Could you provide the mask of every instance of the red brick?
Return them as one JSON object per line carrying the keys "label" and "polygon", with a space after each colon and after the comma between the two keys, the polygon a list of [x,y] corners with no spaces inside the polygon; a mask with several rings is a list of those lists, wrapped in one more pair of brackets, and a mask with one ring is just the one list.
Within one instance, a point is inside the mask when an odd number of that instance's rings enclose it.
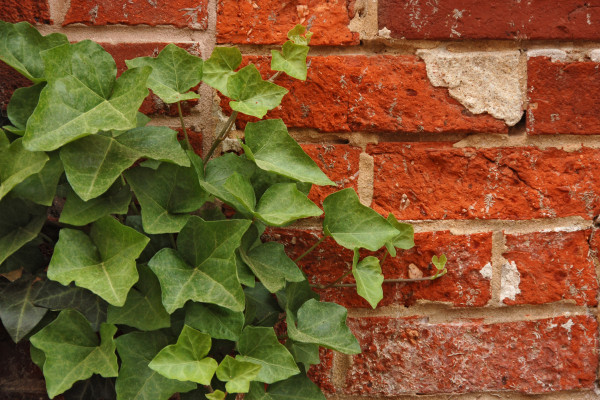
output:
{"label": "red brick", "polygon": [[21,87],[31,86],[32,82],[17,72],[11,67],[0,60],[0,109],[5,111],[15,90]]}
{"label": "red brick", "polygon": [[[127,69],[125,61],[140,57],[156,57],[159,53],[168,43],[159,43],[149,42],[147,43],[122,43],[118,44],[104,43],[100,43],[106,51],[110,53],[115,60],[117,67],[117,76]],[[151,93],[141,105],[140,112],[150,115],[154,114],[174,116],[178,116],[178,112],[176,104],[166,104],[157,96]],[[194,44],[182,43],[174,43],[178,46],[184,48],[192,54],[201,56],[198,47]],[[182,102],[182,111],[184,115],[189,115],[191,108],[198,104],[198,100],[190,100]]]}
{"label": "red brick", "polygon": [[598,110],[600,106],[600,64],[595,62],[552,62],[550,58],[544,57],[531,57],[528,62],[528,82],[529,104],[527,118],[527,130],[529,134],[600,134],[600,114]]}
{"label": "red brick", "polygon": [[531,393],[538,393],[577,389],[593,389],[598,363],[597,321],[593,317],[581,315],[528,321],[506,322],[489,324],[476,320],[460,320],[449,323],[429,323],[427,317],[399,318],[377,318],[349,319],[349,325],[359,340],[363,353],[355,356],[346,376],[345,393],[375,396],[391,396],[415,392],[422,394],[507,390]]}
{"label": "red brick", "polygon": [[107,25],[114,24],[137,25],[143,24],[152,26],[169,25],[181,28],[187,27],[192,29],[205,30],[208,24],[208,13],[207,8],[208,0],[145,0],[141,1],[119,0],[71,0],[69,9],[62,25],[81,23],[88,25]]}
{"label": "red brick", "polygon": [[[321,56],[309,57],[308,79],[305,83],[282,75],[276,83],[289,89],[290,93],[285,96],[281,105],[267,114],[267,118],[282,118],[289,127],[312,128],[328,132],[369,131],[400,132],[431,132],[435,133],[456,132],[507,132],[507,128],[503,121],[494,118],[487,114],[473,115],[449,95],[447,89],[433,87],[426,75],[425,63],[413,56],[359,56]],[[270,57],[245,57],[245,63],[252,62],[264,73],[265,80],[269,75]],[[223,100],[222,105],[227,111],[228,100]],[[242,123],[252,118],[241,118]]]}
{"label": "red brick", "polygon": [[543,150],[532,147],[517,148],[513,147],[480,149],[466,148],[454,148],[449,143],[386,143],[367,147],[367,151],[374,156],[374,187],[373,208],[384,215],[393,212],[398,219],[411,220],[448,219],[499,219],[518,220],[522,219],[576,216],[591,219],[600,212],[600,182],[597,178],[597,172],[600,168],[600,150],[587,148],[571,152],[553,148]]}
{"label": "red brick", "polygon": [[520,275],[519,292],[513,300],[507,298],[502,301],[508,305],[522,304],[540,304],[563,300],[572,300],[579,305],[596,306],[598,286],[594,264],[590,254],[590,247],[588,241],[591,234],[591,229],[573,232],[543,232],[527,234],[506,236],[506,250],[502,256],[510,263],[514,263]]}
{"label": "red brick", "polygon": [[[203,153],[203,137],[201,132],[197,132],[187,127],[187,132],[189,141],[193,149],[196,154],[202,157]],[[178,132],[177,138],[181,141],[185,139],[183,132],[180,126],[179,127],[171,128]]]}
{"label": "red brick", "polygon": [[483,2],[479,0],[451,0],[443,2],[418,2],[391,0],[380,0],[378,4],[378,21],[380,29],[388,28],[393,38],[422,39],[546,39],[569,40],[576,39],[597,40],[600,36],[600,2],[596,0],[563,0],[559,1],[531,0],[524,2],[520,0],[493,0]]}
{"label": "red brick", "polygon": [[354,1],[344,0],[302,0],[290,2],[284,2],[277,0],[234,1],[229,0],[220,0],[217,4],[217,43],[254,44],[282,44],[287,40],[287,32],[297,24],[310,25],[310,30],[314,33],[310,45],[354,45],[359,44],[359,33],[349,31],[348,25],[354,14],[351,4]]}
{"label": "red brick", "polygon": [[[491,233],[484,233],[468,235],[454,235],[447,231],[441,232],[416,233],[415,238],[416,246],[411,250],[399,251],[396,258],[388,257],[381,267],[386,279],[408,278],[408,266],[412,263],[419,267],[425,276],[435,275],[435,268],[429,264],[433,255],[446,254],[448,275],[434,281],[411,283],[387,283],[383,285],[384,297],[378,306],[399,305],[409,306],[420,300],[447,302],[455,306],[484,306],[490,299],[490,281],[482,276],[481,270],[486,264],[491,262]],[[352,252],[337,245],[330,237],[322,244],[298,263],[307,275],[310,282],[314,284],[327,284],[333,282],[351,266]],[[296,258],[317,241],[314,231],[295,229],[277,229],[269,231],[265,238],[283,243],[291,258]],[[356,287],[332,288],[319,291],[322,300],[335,302],[348,307],[370,308],[369,304],[356,293]],[[354,283],[353,277],[348,277],[343,283]],[[377,256],[381,259],[384,254],[382,250]]]}
{"label": "red brick", "polygon": [[52,23],[50,16],[49,7],[46,0],[3,0],[0,4],[0,20],[7,22],[15,23],[25,21],[35,24],[48,24]]}
{"label": "red brick", "polygon": [[321,364],[311,366],[307,374],[310,379],[321,388],[322,391],[329,394],[335,393],[335,388],[333,384],[333,351],[323,348],[319,349]]}

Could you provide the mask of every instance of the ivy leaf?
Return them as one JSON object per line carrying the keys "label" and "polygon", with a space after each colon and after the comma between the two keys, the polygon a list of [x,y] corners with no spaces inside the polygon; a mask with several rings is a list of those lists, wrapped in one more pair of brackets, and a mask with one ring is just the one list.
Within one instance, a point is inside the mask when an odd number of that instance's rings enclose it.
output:
{"label": "ivy leaf", "polygon": [[[44,82],[28,87],[22,87],[15,90],[7,107],[7,115],[10,121],[21,135],[25,132],[27,121],[33,112],[39,100],[40,93],[46,84]],[[14,129],[12,133],[16,133]]]}
{"label": "ivy leaf", "polygon": [[296,363],[300,363],[304,364],[307,371],[310,365],[316,365],[321,363],[319,351],[319,345],[312,343],[305,343],[297,342],[291,339],[287,339],[285,345],[295,359]]}
{"label": "ivy leaf", "polygon": [[47,267],[48,262],[42,254],[39,247],[43,240],[37,238],[24,245],[15,252],[10,255],[4,262],[0,264],[0,273],[4,273],[14,271],[22,268],[23,270],[34,274],[38,270]]}
{"label": "ivy leaf", "polygon": [[104,193],[119,177],[123,171],[131,166],[138,159],[144,157],[163,161],[167,161],[186,167],[190,165],[189,159],[177,140],[177,132],[165,127],[148,126],[133,129],[114,137],[107,133],[89,136],[68,144],[61,149],[60,156],[64,164],[67,177],[73,189],[83,201],[87,201]]}
{"label": "ivy leaf", "polygon": [[90,41],[83,41],[72,45],[68,44],[45,51],[43,55],[46,70],[49,80],[48,85],[42,90],[37,107],[29,119],[24,137],[24,144],[27,149],[49,151],[82,137],[102,131],[131,129],[137,126],[137,112],[142,102],[149,92],[146,87],[146,81],[152,69],[148,67],[127,70],[116,80],[116,64],[110,55],[99,45]]}
{"label": "ivy leaf", "polygon": [[107,310],[108,304],[98,296],[87,290],[72,285],[64,286],[54,281],[46,280],[36,283],[36,288],[38,292],[33,301],[35,305],[54,310],[69,309],[74,309],[84,315],[91,324],[94,331],[98,331],[102,323],[106,321]]}
{"label": "ivy leaf", "polygon": [[148,57],[142,57],[126,61],[127,68],[133,68],[149,66],[153,69],[148,79],[148,87],[166,103],[175,103],[179,101],[194,99],[199,98],[199,94],[187,91],[202,81],[202,71],[203,63],[202,59],[189,53],[175,45],[170,43],[162,50],[156,58]]}
{"label": "ivy leaf", "polygon": [[234,311],[244,311],[244,297],[242,289],[237,279],[234,255],[235,250],[240,244],[242,236],[252,222],[248,220],[228,220],[207,222],[196,216],[190,218],[187,224],[181,231],[177,239],[177,246],[179,253],[171,249],[162,249],[147,263],[159,279],[162,290],[162,300],[166,310],[170,313],[184,305],[187,300],[191,300],[215,304],[228,308]]}
{"label": "ivy leaf", "polygon": [[384,278],[381,269],[380,263],[378,258],[371,256],[366,257],[358,262],[359,254],[358,250],[355,250],[352,268],[352,273],[356,281],[358,294],[369,302],[374,310],[383,297],[383,292],[382,285]]}
{"label": "ivy leaf", "polygon": [[210,393],[208,393],[205,395],[207,400],[223,400],[226,398],[226,394],[220,390],[215,390],[214,392]]}
{"label": "ivy leaf", "polygon": [[236,270],[238,281],[243,285],[251,287],[254,287],[256,283],[256,278],[248,266],[245,264],[240,255],[239,252],[236,252],[235,263],[236,261]]}
{"label": "ivy leaf", "polygon": [[0,201],[0,212],[2,216],[0,219],[0,264],[27,243],[36,238],[40,231],[46,220],[46,211],[44,207],[39,206],[14,198],[6,198]]}
{"label": "ivy leaf", "polygon": [[247,252],[241,248],[240,253],[245,263],[251,268],[253,272],[270,292],[274,293],[284,288],[287,280],[289,282],[296,282],[303,281],[305,277],[294,261],[289,258],[285,252],[284,247],[281,243],[271,242],[267,242],[251,249]]}
{"label": "ivy leaf", "polygon": [[312,299],[307,301],[298,309],[297,318],[290,312],[287,313],[287,325],[289,337],[294,340],[306,343],[314,343],[324,347],[342,352],[346,354],[357,354],[361,352],[358,342],[346,325],[347,310],[342,306],[332,303],[321,302]]}
{"label": "ivy leaf", "polygon": [[268,383],[268,384],[283,380],[300,372],[292,356],[289,352],[278,340],[275,332],[272,327],[259,327],[247,326],[244,330],[237,344],[237,349],[240,354],[235,358],[238,360],[254,363],[262,366],[256,378],[257,381]]}
{"label": "ivy leaf", "polygon": [[[283,308],[295,314],[301,306],[309,300],[313,299],[319,301],[320,298],[318,294],[312,290],[307,280],[303,280],[305,281],[292,283],[288,284],[285,290],[285,301],[283,305]],[[278,293],[278,298],[282,297]]]}
{"label": "ivy leaf", "polygon": [[245,130],[245,139],[246,143],[244,147],[247,157],[254,161],[259,168],[276,173],[295,180],[321,185],[336,185],[320,169],[316,164],[304,151],[301,147],[289,134],[287,128],[281,119],[270,119],[247,124]]}
{"label": "ivy leaf", "polygon": [[44,352],[46,358],[43,369],[48,393],[51,398],[66,391],[77,381],[87,379],[96,373],[104,377],[115,377],[118,373],[117,358],[115,354],[115,343],[113,339],[117,329],[114,325],[101,324],[99,341],[86,318],[78,312],[73,310],[63,310],[55,320],[30,338],[32,344]]}
{"label": "ivy leaf", "polygon": [[239,112],[259,118],[262,118],[270,110],[279,106],[284,95],[288,93],[288,90],[273,83],[263,80],[256,66],[251,64],[243,68],[228,79],[227,84],[228,97],[234,99],[229,104],[232,109]]}
{"label": "ivy leaf", "polygon": [[250,388],[249,392],[245,396],[245,400],[273,400],[273,398],[266,392],[264,383],[254,381],[250,383]]}
{"label": "ivy leaf", "polygon": [[386,243],[385,245],[388,251],[392,257],[396,257],[396,247],[407,250],[414,247],[414,229],[412,225],[404,223],[400,223],[393,214],[389,213],[387,220],[390,224],[398,230],[398,235],[391,241]]}
{"label": "ivy leaf", "polygon": [[210,304],[205,304],[193,302],[186,303],[185,324],[200,331],[208,334],[215,339],[224,339],[232,341],[237,341],[242,332],[244,324],[244,315],[240,312],[230,310],[226,308]]}
{"label": "ivy leaf", "polygon": [[257,198],[261,198],[267,189],[273,185],[279,183],[294,183],[299,191],[304,194],[308,195],[312,186],[312,183],[300,182],[276,173],[264,170],[259,168],[255,168],[255,171],[251,178],[251,182]]}
{"label": "ivy leaf", "polygon": [[114,381],[111,379],[106,379],[102,378],[98,375],[93,375],[91,378],[84,381],[80,381],[74,384],[72,388],[65,392],[63,396],[65,400],[84,400],[93,399],[112,400],[116,399],[116,395],[114,385]]}
{"label": "ivy leaf", "polygon": [[398,235],[398,231],[385,219],[372,209],[361,204],[357,195],[353,189],[349,188],[341,190],[330,195],[323,201],[325,216],[323,223],[324,231],[327,236],[332,236],[338,244],[349,249],[364,248],[375,252]]}
{"label": "ivy leaf", "polygon": [[58,154],[56,153],[51,153],[49,159],[40,171],[28,177],[22,182],[15,186],[11,192],[14,196],[30,200],[38,204],[47,206],[51,206],[55,197],[57,186],[64,169]]}
{"label": "ivy leaf", "polygon": [[271,294],[264,286],[262,283],[258,282],[254,287],[248,287],[244,289],[246,303],[245,316],[246,324],[251,324],[259,326],[273,326],[277,321],[282,310],[277,303]]}
{"label": "ivy leaf", "polygon": [[292,29],[288,32],[287,37],[296,44],[303,45],[309,45],[310,41],[313,34],[312,32],[307,31],[306,27],[300,24],[298,24]]}
{"label": "ivy leaf", "polygon": [[41,171],[49,158],[44,152],[33,152],[26,150],[23,146],[23,140],[20,138],[14,141],[7,147],[0,147],[0,200],[17,185],[22,182],[27,178]]}
{"label": "ivy leaf", "polygon": [[126,214],[131,200],[131,192],[129,186],[124,186],[120,183],[115,183],[109,190],[100,196],[85,202],[72,190],[68,191],[65,203],[59,219],[61,223],[77,226],[81,226],[86,225],[110,214]]}
{"label": "ivy leaf", "polygon": [[140,167],[125,171],[125,177],[136,195],[141,207],[143,228],[147,233],[154,234],[179,232],[190,218],[188,213],[199,209],[209,198],[200,186],[198,176],[194,168],[181,167],[163,162],[156,170]]}
{"label": "ivy leaf", "polygon": [[305,81],[307,77],[307,69],[306,60],[309,50],[308,46],[300,44],[296,44],[291,41],[286,41],[282,47],[282,53],[276,50],[271,50],[272,57],[271,66],[271,70],[282,71],[294,78]]}
{"label": "ivy leaf", "polygon": [[212,358],[206,357],[211,347],[211,337],[185,325],[178,339],[176,344],[168,346],[161,350],[152,360],[149,365],[151,369],[170,379],[176,379],[182,381],[190,381],[199,383],[203,385],[209,385],[219,364]]}
{"label": "ivy leaf", "polygon": [[160,350],[169,344],[168,338],[161,330],[151,332],[136,332],[123,335],[116,339],[117,349],[122,363],[116,383],[116,390],[118,399],[137,400],[167,400],[176,392],[187,392],[195,389],[197,385],[191,382],[184,382],[166,378],[147,366]]}
{"label": "ivy leaf", "polygon": [[34,277],[23,277],[18,280],[9,284],[0,291],[0,318],[5,328],[15,343],[19,342],[25,336],[40,322],[46,313],[48,309],[35,306],[33,302],[40,288],[33,285]]}
{"label": "ivy leaf", "polygon": [[91,290],[109,303],[116,306],[122,306],[125,302],[129,290],[138,279],[135,260],[147,244],[149,239],[131,228],[127,227],[110,217],[103,217],[92,224],[89,236],[79,230],[62,229],[48,268],[48,278],[66,285],[73,281],[79,286]]}
{"label": "ivy leaf", "polygon": [[228,97],[231,97],[227,89],[227,83],[229,78],[235,74],[235,70],[239,67],[242,61],[242,55],[239,49],[234,47],[216,47],[208,60],[204,61],[203,74],[203,81],[208,85],[218,90],[224,95]]}
{"label": "ivy leaf", "polygon": [[262,385],[253,385],[249,394],[246,400],[326,400],[320,388],[316,385],[304,374],[299,374],[288,379],[269,386],[266,392]]}
{"label": "ivy leaf", "polygon": [[145,234],[143,228],[142,223],[141,216],[137,215],[128,215],[126,219],[126,225],[132,227],[137,231],[146,235],[150,239],[149,243],[141,254],[138,258],[138,263],[146,263],[160,250],[164,248],[172,246],[172,243],[169,234],[163,234],[157,235]]}
{"label": "ivy leaf", "polygon": [[26,22],[22,22],[14,24],[0,21],[0,60],[11,66],[34,83],[40,82],[44,80],[44,64],[40,54],[41,51],[64,44],[69,43],[67,38],[64,34],[54,33],[43,37],[36,29]]}
{"label": "ivy leaf", "polygon": [[125,303],[122,307],[108,306],[107,322],[114,324],[121,324],[133,327],[142,330],[153,330],[170,327],[170,316],[165,310],[162,304],[160,286],[156,277],[147,266],[141,264],[138,268],[139,280],[129,292]]}
{"label": "ivy leaf", "polygon": [[228,393],[247,393],[249,390],[250,382],[256,378],[262,366],[254,363],[237,360],[227,355],[216,370],[217,378],[223,382],[227,382],[225,387]]}
{"label": "ivy leaf", "polygon": [[273,185],[265,191],[259,202],[258,206],[254,215],[267,224],[273,226],[283,226],[298,219],[318,216],[322,214],[321,209],[308,199],[306,195],[299,191],[294,183],[281,183]]}

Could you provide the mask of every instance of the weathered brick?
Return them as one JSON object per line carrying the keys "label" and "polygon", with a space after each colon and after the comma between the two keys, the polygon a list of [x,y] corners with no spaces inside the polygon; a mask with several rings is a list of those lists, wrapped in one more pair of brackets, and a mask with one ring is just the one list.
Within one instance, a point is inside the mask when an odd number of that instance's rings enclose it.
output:
{"label": "weathered brick", "polygon": [[531,57],[528,62],[528,82],[529,104],[527,115],[527,130],[529,134],[600,134],[600,114],[598,110],[600,106],[600,63],[594,62],[553,62],[549,57]]}
{"label": "weathered brick", "polygon": [[[121,43],[117,44],[107,43],[100,43],[106,51],[110,53],[115,60],[117,67],[117,76],[127,69],[125,61],[140,57],[156,57],[159,53],[168,43],[163,43],[147,42],[145,43]],[[151,93],[141,105],[140,112],[150,115],[153,114],[164,114],[172,116],[177,116],[178,112],[176,104],[166,104],[157,96]],[[197,56],[201,56],[197,45],[188,43],[175,43],[180,47],[184,48],[192,54]],[[182,102],[182,111],[184,115],[189,115],[191,108],[198,104],[198,100],[190,100]]]}
{"label": "weathered brick", "polygon": [[455,393],[482,391],[508,390],[530,393],[539,393],[575,389],[593,389],[598,365],[598,354],[597,321],[594,317],[581,315],[528,321],[488,323],[478,320],[460,320],[449,323],[429,323],[426,317],[400,318],[375,318],[349,319],[349,325],[359,340],[363,353],[353,357],[352,364],[346,375],[345,392],[349,394],[378,396],[392,396],[414,392],[425,394],[442,392]]}
{"label": "weathered brick", "polygon": [[385,143],[368,147],[367,151],[374,156],[374,187],[373,208],[386,216],[390,211],[400,219],[411,220],[446,219],[499,219],[518,220],[522,219],[577,216],[590,219],[600,212],[600,181],[596,178],[600,165],[600,150],[585,148],[571,152],[555,148],[541,149],[530,147],[483,148],[454,148],[449,143]]}
{"label": "weathered brick", "polygon": [[[455,306],[484,306],[490,298],[490,277],[484,277],[482,270],[491,260],[491,233],[483,233],[467,235],[454,235],[447,231],[441,232],[416,233],[415,238],[416,247],[406,251],[399,251],[396,258],[388,257],[381,267],[386,279],[408,278],[408,265],[415,264],[426,277],[435,274],[435,269],[430,263],[432,255],[446,254],[448,274],[440,279],[433,281],[409,283],[387,283],[383,285],[384,297],[378,306],[397,305],[411,305],[420,300],[447,302]],[[352,252],[337,245],[332,239],[328,238],[323,244],[298,263],[313,284],[327,284],[333,282],[351,266]],[[268,232],[264,239],[277,241],[284,244],[291,258],[296,258],[318,240],[314,231],[295,229],[273,229]],[[369,304],[357,294],[355,287],[320,289],[321,300],[335,302],[348,307],[370,308]],[[348,277],[343,283],[354,283],[353,277]],[[382,250],[377,256],[381,259],[384,255]],[[362,255],[372,254],[366,252]]]}
{"label": "weathered brick", "polygon": [[[474,115],[450,96],[447,89],[433,87],[427,77],[425,63],[413,56],[317,56],[308,58],[309,66],[307,82],[302,82],[283,75],[276,83],[289,89],[290,93],[284,97],[281,105],[267,114],[267,118],[282,118],[289,127],[312,128],[328,132],[369,131],[402,132],[431,132],[435,133],[456,132],[507,132],[507,127],[504,122],[486,114]],[[245,57],[244,64],[255,63],[266,79],[269,75],[270,57]],[[221,105],[227,110],[229,101],[224,99]],[[240,122],[254,120],[244,116]]]}
{"label": "weathered brick", "polygon": [[[201,132],[197,132],[187,127],[187,132],[189,141],[193,149],[196,154],[202,157],[203,153],[203,136]],[[181,141],[185,139],[182,128],[180,127],[176,127],[172,128],[178,132],[177,138]]]}
{"label": "weathered brick", "polygon": [[69,8],[62,25],[81,23],[88,25],[107,25],[114,24],[137,25],[143,24],[152,26],[169,25],[181,28],[187,27],[193,29],[206,30],[208,22],[208,0],[149,0],[145,1],[113,0],[92,1],[88,0],[71,0]]}
{"label": "weathered brick", "polygon": [[31,86],[32,82],[18,73],[14,69],[0,60],[0,109],[5,110],[15,90],[21,87]]}
{"label": "weathered brick", "polygon": [[312,381],[320,387],[323,392],[328,393],[335,393],[335,388],[333,384],[333,351],[323,348],[319,349],[321,364],[311,366],[307,374]]}
{"label": "weathered brick", "polygon": [[521,304],[540,304],[563,300],[572,300],[579,305],[596,306],[598,286],[594,264],[590,254],[590,247],[588,242],[592,230],[583,230],[574,232],[544,232],[516,235],[506,235],[506,250],[502,256],[518,271],[520,281],[514,298],[503,298],[503,302],[510,305]]}
{"label": "weathered brick", "polygon": [[600,3],[596,0],[563,0],[554,2],[545,0],[495,0],[482,2],[478,0],[451,0],[443,2],[421,2],[390,0],[380,0],[378,4],[378,21],[380,29],[386,28],[391,31],[391,36],[395,38],[420,39],[544,39],[571,40],[576,39],[597,40],[600,36]]}
{"label": "weathered brick", "polygon": [[310,29],[314,34],[310,45],[354,45],[359,44],[359,33],[349,31],[348,25],[354,13],[352,6],[353,1],[347,0],[329,0],[325,2],[320,0],[304,0],[289,2],[282,2],[278,0],[265,0],[243,1],[220,0],[217,4],[217,43],[254,44],[282,44],[287,40],[287,32],[297,24],[310,25]]}
{"label": "weathered brick", "polygon": [[48,3],[46,0],[3,0],[0,4],[0,20],[13,23],[25,21],[35,24],[48,24],[52,23]]}

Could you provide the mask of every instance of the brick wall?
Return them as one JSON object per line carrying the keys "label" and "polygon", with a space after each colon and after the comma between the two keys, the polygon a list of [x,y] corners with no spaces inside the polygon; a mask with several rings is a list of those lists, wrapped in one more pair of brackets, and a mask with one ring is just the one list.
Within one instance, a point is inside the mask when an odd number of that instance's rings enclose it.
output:
{"label": "brick wall", "polygon": [[[410,263],[429,275],[428,262],[433,254],[447,254],[449,275],[430,283],[386,284],[380,308],[373,310],[349,288],[323,290],[321,297],[350,307],[349,323],[362,345],[363,353],[353,357],[322,351],[323,364],[313,369],[312,376],[334,400],[389,399],[597,399],[598,341],[597,309],[600,237],[594,222],[600,208],[600,0],[430,0],[19,0],[2,0],[0,20],[34,22],[43,33],[63,32],[72,40],[94,39],[114,55],[121,72],[125,59],[154,54],[171,41],[207,59],[215,45],[238,45],[248,61],[267,67],[269,49],[285,40],[285,33],[297,23],[311,24],[314,36],[307,82],[299,82],[283,77],[277,82],[292,91],[269,117],[283,118],[294,136],[332,179],[344,187],[355,187],[364,203],[385,215],[389,212],[415,225],[417,246],[382,265],[386,278],[407,278]],[[195,132],[198,151],[210,145],[221,105],[208,87],[200,86],[201,100],[186,105],[187,120]],[[329,240],[301,263],[313,283],[329,282],[346,268],[351,256]],[[299,254],[313,243],[320,223],[317,219],[291,228],[269,230],[267,237],[283,242],[290,253]],[[143,111],[156,117],[155,123],[177,127],[173,112],[154,96],[145,101]],[[0,103],[4,108],[13,89],[27,83],[0,64]],[[321,188],[310,195],[319,202],[330,192]],[[23,368],[26,376],[39,379],[34,370]]]}

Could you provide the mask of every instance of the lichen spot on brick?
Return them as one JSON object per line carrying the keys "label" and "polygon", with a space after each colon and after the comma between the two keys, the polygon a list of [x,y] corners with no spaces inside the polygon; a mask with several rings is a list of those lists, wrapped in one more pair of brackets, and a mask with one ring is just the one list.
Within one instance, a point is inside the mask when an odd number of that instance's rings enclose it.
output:
{"label": "lichen spot on brick", "polygon": [[520,52],[516,50],[485,52],[453,53],[444,48],[437,48],[430,50],[419,50],[416,54],[425,61],[428,78],[433,86],[448,88],[450,96],[457,100],[473,114],[488,113],[498,119],[504,120],[508,126],[513,126],[520,121],[523,114],[523,91],[521,83],[524,78],[524,71],[520,65]]}
{"label": "lichen spot on brick", "polygon": [[501,274],[500,302],[506,299],[514,301],[517,295],[521,293],[521,291],[519,287],[520,283],[520,274],[516,265],[514,261],[503,264]]}

